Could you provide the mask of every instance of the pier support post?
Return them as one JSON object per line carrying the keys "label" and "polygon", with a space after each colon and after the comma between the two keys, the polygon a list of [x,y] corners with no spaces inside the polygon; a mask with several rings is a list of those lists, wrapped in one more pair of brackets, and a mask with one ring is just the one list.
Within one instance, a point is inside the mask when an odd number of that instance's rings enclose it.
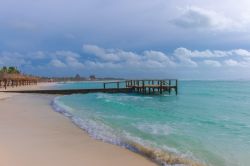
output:
{"label": "pier support post", "polygon": [[169,80],[169,84],[168,82],[169,86],[168,91],[170,95],[171,93],[171,80]]}
{"label": "pier support post", "polygon": [[178,80],[176,80],[176,85],[175,92],[176,90],[176,95],[178,95]]}
{"label": "pier support post", "polygon": [[119,89],[119,82],[117,82],[117,89]]}
{"label": "pier support post", "polygon": [[162,94],[162,80],[160,83],[160,94]]}
{"label": "pier support post", "polygon": [[143,82],[142,80],[143,88],[143,93],[146,93],[145,84],[144,80]]}

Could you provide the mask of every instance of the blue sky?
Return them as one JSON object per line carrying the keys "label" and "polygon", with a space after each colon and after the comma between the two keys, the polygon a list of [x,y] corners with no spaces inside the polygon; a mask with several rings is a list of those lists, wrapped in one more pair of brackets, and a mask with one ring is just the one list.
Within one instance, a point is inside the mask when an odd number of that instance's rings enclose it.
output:
{"label": "blue sky", "polygon": [[38,75],[59,76],[68,76],[78,74],[85,76],[92,74],[99,76],[108,76],[134,78],[169,78],[192,79],[250,79],[250,9],[249,11],[250,1],[246,0],[215,0],[136,0],[60,0],[21,0],[10,0],[0,2],[0,66],[7,65],[13,65],[18,67],[24,72]]}

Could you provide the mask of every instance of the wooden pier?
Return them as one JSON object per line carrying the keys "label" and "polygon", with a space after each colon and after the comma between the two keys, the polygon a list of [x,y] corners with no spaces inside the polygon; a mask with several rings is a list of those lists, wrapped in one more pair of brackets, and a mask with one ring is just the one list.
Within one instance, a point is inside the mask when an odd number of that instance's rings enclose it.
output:
{"label": "wooden pier", "polygon": [[168,94],[172,94],[171,93],[174,89],[176,96],[178,93],[178,80],[174,79],[169,79],[167,80],[129,80],[113,82],[108,82],[104,83],[104,87],[102,88],[106,89],[107,85],[110,84],[116,84],[116,88],[119,89],[120,87],[125,85],[125,88],[130,88],[132,92],[136,93],[145,94],[163,94],[164,92],[168,92]]}
{"label": "wooden pier", "polygon": [[3,92],[27,93],[31,93],[50,94],[75,94],[96,93],[100,92],[105,93],[135,93],[147,95],[160,95],[164,93],[170,94],[173,90],[177,96],[178,92],[178,80],[170,79],[166,79],[168,80],[127,80],[108,82],[103,82],[103,88],[87,89],[69,89],[49,90],[22,90],[12,91],[14,90],[6,91]]}

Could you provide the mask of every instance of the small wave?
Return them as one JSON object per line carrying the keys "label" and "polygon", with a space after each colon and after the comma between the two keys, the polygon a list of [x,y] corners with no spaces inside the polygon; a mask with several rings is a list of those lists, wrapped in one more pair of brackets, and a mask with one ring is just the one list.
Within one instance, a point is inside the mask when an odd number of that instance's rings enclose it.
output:
{"label": "small wave", "polygon": [[[55,111],[62,114],[67,117],[71,117],[73,116],[69,113],[70,109],[71,111],[72,109],[61,102],[59,102],[58,98],[60,97],[56,97],[52,102],[52,104],[51,104],[54,110]],[[69,111],[66,111],[67,110]]]}
{"label": "small wave", "polygon": [[140,124],[135,124],[134,127],[135,127],[141,131],[144,132],[149,133],[155,135],[169,135],[170,131],[171,133],[171,128],[168,126],[164,124],[158,124],[142,123],[138,123]]}
{"label": "small wave", "polygon": [[116,96],[108,94],[107,94],[98,93],[97,95],[97,99],[106,99],[114,101],[132,101],[149,100],[153,98],[154,97],[142,96],[136,96],[124,94],[118,96],[114,95]]}
{"label": "small wave", "polygon": [[[83,119],[72,115],[68,110],[72,110],[73,109],[63,104],[62,102],[58,101],[58,98],[55,98],[52,102],[51,104],[53,108],[56,112],[58,112],[71,119],[71,121],[79,127],[84,130],[92,137],[96,139],[101,140],[105,142],[121,146],[122,147],[128,149],[132,151],[140,154],[150,159],[160,165],[169,166],[205,166],[205,164],[199,162],[192,159],[187,158],[180,155],[172,152],[168,152],[158,149],[147,146],[139,142],[143,142],[139,137],[138,139],[140,140],[133,139],[135,138],[129,139],[124,139],[113,133],[115,133],[111,128],[103,124],[99,123],[96,121],[85,118]],[[151,132],[159,133],[160,131],[155,130],[157,131],[153,131]],[[166,128],[166,130],[170,130],[168,129]],[[156,128],[158,128],[157,125]],[[146,126],[142,127],[143,128]]]}
{"label": "small wave", "polygon": [[167,165],[182,166],[205,166],[205,164],[199,162],[194,160],[185,158],[177,155],[173,153],[166,152],[161,150],[149,148],[133,142],[129,142],[129,145],[133,147],[136,151],[137,152],[145,156],[150,159],[155,161],[159,164],[167,166]]}
{"label": "small wave", "polygon": [[68,109],[71,110],[73,109],[65,105],[57,100],[59,98],[55,98],[51,105],[56,112],[58,112],[71,119],[72,122],[79,127],[84,130],[91,136],[96,139],[100,140],[114,144],[118,144],[117,145],[121,144],[121,142],[119,139],[119,138],[112,134],[112,129],[107,126],[101,124],[96,121],[89,119],[85,118],[85,119],[80,118],[73,115],[68,110]]}

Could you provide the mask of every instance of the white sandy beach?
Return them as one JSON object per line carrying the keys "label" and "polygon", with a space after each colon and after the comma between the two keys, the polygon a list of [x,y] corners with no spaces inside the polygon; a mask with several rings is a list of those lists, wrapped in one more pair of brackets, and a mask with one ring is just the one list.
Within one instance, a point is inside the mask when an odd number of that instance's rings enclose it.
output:
{"label": "white sandy beach", "polygon": [[[68,119],[52,110],[50,103],[54,96],[45,95],[17,94],[0,93],[0,166],[68,166],[72,165],[77,166],[101,166],[118,166],[116,165],[125,166],[150,166],[157,165],[143,157],[126,149],[96,140],[92,139],[87,133],[77,127]],[[29,88],[41,88],[41,84],[38,86]]]}

